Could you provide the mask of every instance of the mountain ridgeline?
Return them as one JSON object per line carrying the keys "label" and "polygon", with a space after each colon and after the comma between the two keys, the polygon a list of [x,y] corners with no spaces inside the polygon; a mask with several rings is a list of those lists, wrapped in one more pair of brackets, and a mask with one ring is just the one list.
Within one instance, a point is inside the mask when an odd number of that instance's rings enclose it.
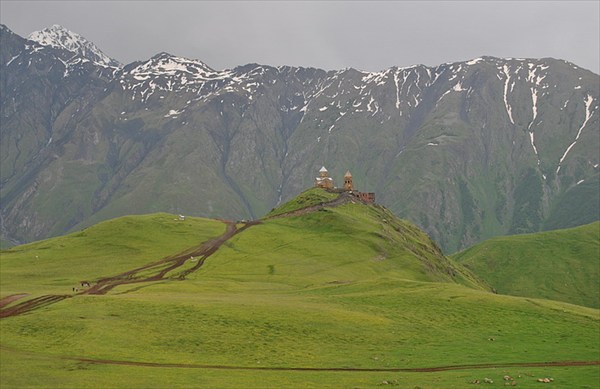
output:
{"label": "mountain ridgeline", "polygon": [[376,192],[378,202],[427,231],[449,253],[494,236],[570,227],[598,220],[600,199],[599,160],[600,139],[598,105],[600,85],[598,75],[559,59],[503,59],[488,57],[430,67],[391,68],[380,72],[363,72],[352,69],[329,71],[311,68],[279,67],[251,64],[218,71],[199,61],[161,53],[148,60],[120,66],[82,38],[55,25],[26,39],[0,26],[0,84],[1,88],[0,165],[1,223],[3,239],[25,242],[57,235],[120,215],[163,211],[201,216],[255,219],[311,186],[319,167],[326,165],[339,186],[344,172],[350,169],[360,190]]}

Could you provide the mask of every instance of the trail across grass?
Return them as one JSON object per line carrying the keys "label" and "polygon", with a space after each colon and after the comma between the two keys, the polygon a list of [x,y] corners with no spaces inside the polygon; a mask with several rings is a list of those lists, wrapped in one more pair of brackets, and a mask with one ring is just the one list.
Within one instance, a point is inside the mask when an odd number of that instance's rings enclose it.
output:
{"label": "trail across grass", "polygon": [[[164,258],[159,261],[130,270],[115,276],[101,278],[90,287],[79,292],[74,295],[100,295],[105,294],[117,286],[122,285],[153,282],[169,279],[175,279],[184,280],[186,276],[198,270],[209,256],[218,250],[221,245],[233,236],[258,222],[245,223],[239,230],[234,222],[224,222],[227,226],[224,234],[208,241],[198,247],[188,249],[178,254]],[[45,295],[22,302],[7,308],[2,307],[28,294],[16,294],[1,300],[0,309],[0,318],[20,315],[51,304],[73,297],[73,295]],[[184,269],[180,270],[186,263],[191,261],[192,265]]]}

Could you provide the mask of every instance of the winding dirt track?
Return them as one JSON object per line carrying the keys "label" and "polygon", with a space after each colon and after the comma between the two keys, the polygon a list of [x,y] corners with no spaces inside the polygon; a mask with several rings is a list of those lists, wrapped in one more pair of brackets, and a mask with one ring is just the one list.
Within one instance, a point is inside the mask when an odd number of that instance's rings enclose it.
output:
{"label": "winding dirt track", "polygon": [[47,359],[54,359],[101,365],[109,365],[132,366],[154,368],[168,368],[229,370],[248,371],[274,371],[307,372],[395,372],[418,373],[427,373],[447,371],[488,369],[498,368],[535,367],[575,367],[600,366],[600,361],[556,361],[534,362],[491,363],[450,365],[430,367],[382,368],[362,368],[340,367],[284,367],[217,365],[181,363],[163,363],[101,359],[79,357],[44,355],[28,351],[20,350],[10,347],[0,346],[0,349],[2,349]]}
{"label": "winding dirt track", "polygon": [[[81,292],[80,294],[105,294],[116,286],[127,284],[139,283],[157,281],[168,279],[176,279],[183,280],[188,275],[199,269],[204,263],[207,258],[219,249],[221,245],[235,235],[243,231],[253,225],[259,224],[261,221],[253,221],[246,223],[242,227],[238,229],[235,223],[230,221],[224,221],[227,226],[224,234],[216,238],[210,240],[197,247],[186,250],[173,256],[167,257],[159,261],[110,277],[101,279],[90,288]],[[175,270],[184,265],[188,260],[197,262],[195,265],[187,269],[177,272]],[[142,275],[143,273],[148,274],[150,271],[150,275]]]}
{"label": "winding dirt track", "polygon": [[[98,295],[105,294],[117,286],[127,284],[141,283],[173,279],[183,280],[188,275],[199,269],[208,257],[218,250],[222,244],[232,237],[250,227],[260,223],[260,221],[251,221],[246,223],[238,229],[235,222],[223,221],[226,225],[226,230],[222,235],[208,241],[199,246],[188,249],[180,253],[162,259],[144,266],[133,269],[115,276],[100,279],[88,289],[83,290],[75,295],[93,294]],[[4,318],[18,315],[73,297],[73,295],[46,295],[31,299],[9,307],[3,308],[14,301],[26,296],[28,294],[19,294],[5,297],[0,302],[0,318]],[[177,272],[188,260],[195,262],[194,266]]]}
{"label": "winding dirt track", "polygon": [[535,362],[494,363],[453,365],[430,367],[394,368],[374,368],[324,367],[279,367],[257,366],[240,366],[170,363],[138,362],[75,357],[58,357],[59,359],[93,364],[135,366],[155,368],[175,368],[198,369],[235,370],[266,371],[291,371],[300,372],[305,371],[309,372],[313,371],[322,372],[418,372],[425,373],[432,372],[497,368],[522,367],[569,367],[600,366],[600,361],[557,361]]}
{"label": "winding dirt track", "polygon": [[0,310],[0,318],[19,315],[30,311],[36,309],[58,302],[71,297],[70,295],[46,295],[31,299],[13,306]]}
{"label": "winding dirt track", "polygon": [[11,303],[28,295],[27,293],[23,293],[21,294],[16,294],[7,296],[1,299],[0,300],[0,308],[2,308],[7,305]]}
{"label": "winding dirt track", "polygon": [[[222,220],[226,225],[225,233],[198,246],[160,260],[122,273],[117,275],[100,279],[90,287],[72,295],[46,295],[31,299],[9,307],[4,307],[28,294],[21,294],[8,296],[0,300],[0,319],[26,313],[34,310],[77,295],[100,295],[105,294],[114,288],[120,285],[150,282],[171,279],[183,280],[188,275],[198,270],[204,263],[207,258],[219,249],[222,244],[235,235],[256,224],[261,224],[260,220],[249,221],[239,229],[233,221]],[[335,207],[353,201],[362,201],[346,193],[341,193],[337,198],[320,204],[306,207],[267,218],[276,218],[294,216],[311,212],[328,207]],[[183,266],[188,260],[196,262],[193,266],[178,272],[177,269]]]}

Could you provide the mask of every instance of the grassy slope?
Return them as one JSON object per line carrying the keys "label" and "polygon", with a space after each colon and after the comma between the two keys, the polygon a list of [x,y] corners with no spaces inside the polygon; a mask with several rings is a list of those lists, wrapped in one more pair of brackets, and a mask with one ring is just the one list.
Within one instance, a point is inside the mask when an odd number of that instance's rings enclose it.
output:
{"label": "grassy slope", "polygon": [[[458,364],[600,359],[598,344],[599,311],[557,302],[496,295],[452,282],[448,269],[458,281],[479,286],[450,261],[440,259],[424,234],[377,208],[350,204],[338,208],[294,217],[268,220],[232,238],[185,281],[165,281],[140,287],[121,286],[104,296],[78,296],[24,315],[1,320],[0,378],[7,387],[39,386],[60,387],[376,387],[384,380],[398,380],[402,387],[464,387],[470,380],[491,377],[499,384],[504,374],[513,375],[522,386],[538,377],[552,376],[559,387],[593,387],[600,377],[598,367],[556,368],[506,368],[425,373],[357,372],[304,372],[163,368],[89,364],[68,358],[79,357],[135,361],[261,367],[347,367],[360,368],[423,367]],[[89,259],[82,261],[78,249],[64,250],[52,244],[46,253],[61,252],[63,277],[77,279],[78,268],[96,262],[92,253],[101,253],[108,237],[113,244],[112,257],[129,257],[132,249],[138,250],[137,265],[157,250],[142,234],[126,235],[123,221],[138,221],[136,230],[152,232],[161,245],[174,240],[196,246],[198,237],[208,238],[222,233],[222,223],[191,219],[189,229],[163,229],[137,218],[114,221],[113,230],[124,228],[120,233],[103,236],[94,228],[87,229]],[[26,269],[2,253],[2,296],[6,296],[5,280],[13,291],[12,278],[24,277]],[[28,292],[28,287],[55,291],[55,283],[46,284],[45,261],[18,292]],[[64,247],[76,247],[77,235],[62,238]],[[97,277],[118,273],[107,267],[98,269]],[[24,258],[33,254],[21,246],[18,252]],[[28,250],[41,250],[33,244]]]}
{"label": "grassy slope", "polygon": [[311,206],[317,205],[324,202],[334,200],[338,195],[334,193],[330,193],[324,190],[316,188],[312,188],[305,191],[293,199],[274,209],[265,216],[267,217],[271,217],[294,211]]}
{"label": "grassy slope", "polygon": [[152,214],[140,216],[130,216],[106,221],[76,233],[19,246],[0,252],[0,258],[2,269],[0,273],[0,297],[25,292],[32,295],[49,294],[67,294],[82,280],[92,281],[103,276],[110,276],[162,258],[203,242],[210,238],[222,234],[225,228],[220,221],[198,218],[188,218],[184,221],[177,220],[176,216],[168,214]]}
{"label": "grassy slope", "polygon": [[457,261],[463,264],[484,279],[500,293],[520,296],[552,299],[595,308],[600,308],[600,221],[576,228],[531,234],[494,238],[452,256]]}
{"label": "grassy slope", "polygon": [[[297,286],[318,285],[325,283],[342,283],[356,280],[379,279],[457,282],[473,287],[485,289],[484,285],[465,269],[444,257],[429,237],[412,224],[398,219],[385,209],[377,206],[365,206],[361,204],[347,204],[333,209],[329,208],[299,216],[267,220],[232,240],[214,256],[222,261],[213,260],[204,267],[206,271],[211,271],[213,265],[220,264],[217,272],[248,281],[256,275],[259,279],[268,274],[268,280],[278,282],[280,278]],[[312,204],[308,201],[293,200],[293,203]],[[314,193],[306,192],[312,199]],[[246,258],[254,258],[249,263]],[[291,208],[286,203],[284,208]]]}

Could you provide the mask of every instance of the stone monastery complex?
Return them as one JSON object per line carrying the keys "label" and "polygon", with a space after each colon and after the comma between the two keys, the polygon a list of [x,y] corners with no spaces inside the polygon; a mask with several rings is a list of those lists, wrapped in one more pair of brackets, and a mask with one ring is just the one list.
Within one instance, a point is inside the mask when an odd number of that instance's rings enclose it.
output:
{"label": "stone monastery complex", "polygon": [[319,171],[319,177],[316,177],[315,182],[315,187],[323,188],[323,189],[334,192],[347,192],[356,197],[366,202],[371,203],[375,203],[375,193],[371,192],[363,192],[355,191],[353,185],[353,181],[352,174],[348,170],[344,176],[344,183],[343,188],[335,188],[333,180],[328,174],[328,170],[323,166]]}

